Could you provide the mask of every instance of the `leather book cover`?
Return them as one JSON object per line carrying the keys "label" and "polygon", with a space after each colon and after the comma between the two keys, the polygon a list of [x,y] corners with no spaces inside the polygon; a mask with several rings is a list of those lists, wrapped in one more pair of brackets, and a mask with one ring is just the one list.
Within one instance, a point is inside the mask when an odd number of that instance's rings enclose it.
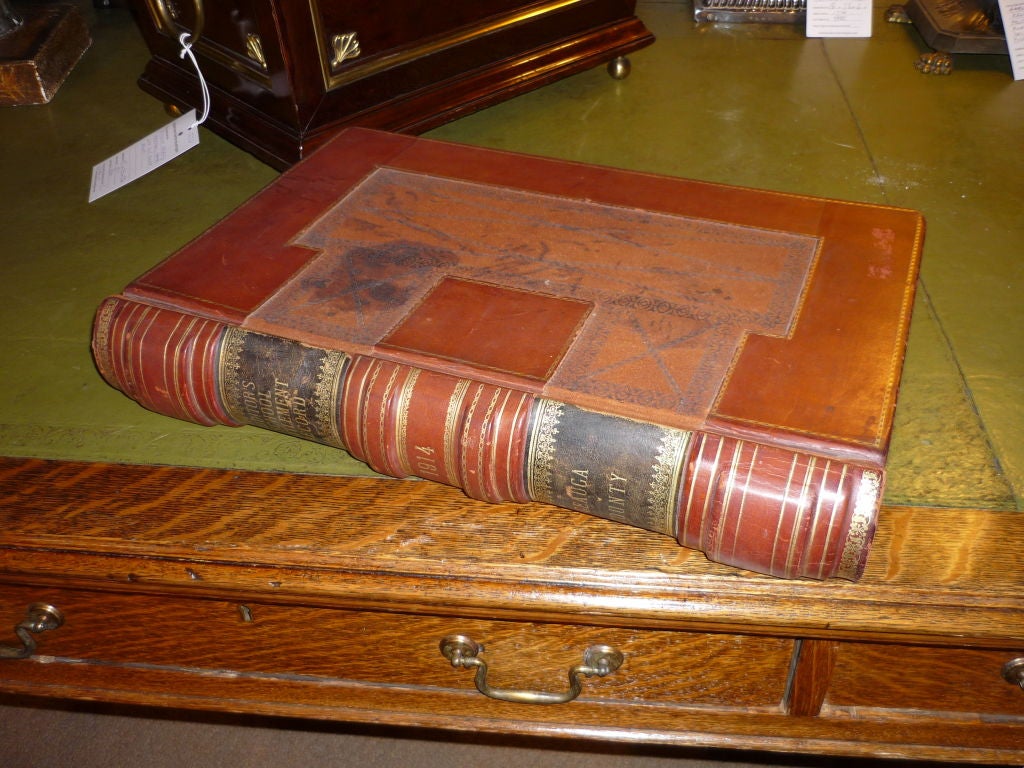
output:
{"label": "leather book cover", "polygon": [[[191,323],[181,339],[211,333],[208,350],[173,375],[219,382],[181,399],[189,384],[142,385],[109,347],[132,329],[111,310],[97,319],[97,361],[106,378],[156,410],[206,423],[254,423],[342,446],[386,474],[426,476],[459,485],[478,498],[549,501],[572,508],[581,497],[605,505],[595,513],[615,519],[616,476],[613,465],[680,466],[647,484],[676,499],[662,512],[626,513],[622,520],[672,534],[688,544],[723,551],[743,537],[727,518],[689,524],[733,495],[738,521],[760,476],[791,475],[782,486],[814,485],[817,490],[797,507],[832,505],[825,527],[848,528],[858,502],[877,507],[925,226],[920,214],[909,210],[725,186],[489,150],[360,129],[346,130],[217,225],[126,288],[120,300],[183,314]],[[860,552],[833,553],[828,567],[812,562],[840,539],[821,541],[816,554],[797,555],[794,540],[813,539],[818,525],[805,516],[784,544],[768,535],[772,573],[855,577],[862,567],[874,519],[859,522]],[[605,467],[599,491],[569,457],[564,476],[537,469],[559,443]],[[298,378],[285,385],[278,369],[251,361],[287,359],[281,340],[319,353],[288,364]],[[626,421],[660,428],[610,452],[611,435]],[[301,378],[303,388],[336,405],[311,417],[312,396],[302,398],[302,413],[287,405]],[[478,418],[481,444],[449,439],[458,398],[458,429]],[[212,346],[253,368],[224,368]],[[213,341],[222,325],[240,333]],[[732,561],[763,570],[743,555]]]}

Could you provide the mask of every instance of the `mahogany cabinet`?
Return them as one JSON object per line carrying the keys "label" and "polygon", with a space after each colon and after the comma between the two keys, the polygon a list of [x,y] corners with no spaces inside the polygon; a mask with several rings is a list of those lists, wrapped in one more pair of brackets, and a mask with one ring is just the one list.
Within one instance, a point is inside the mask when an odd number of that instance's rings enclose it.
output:
{"label": "mahogany cabinet", "polygon": [[490,505],[472,501],[453,489],[427,482],[2,459],[0,481],[0,692],[28,697],[52,697],[502,733],[826,754],[1004,763],[1024,761],[1024,554],[1010,543],[1024,537],[1024,515],[981,510],[884,508],[866,574],[859,583],[782,581],[714,564],[664,536],[541,505]]}
{"label": "mahogany cabinet", "polygon": [[189,34],[213,104],[206,126],[281,170],[308,154],[338,128],[351,124],[403,132],[420,132],[579,71],[607,62],[616,76],[629,72],[623,57],[655,40],[634,13],[636,0],[460,0],[443,4],[403,0],[377,0],[367,4],[346,0],[235,0],[204,4],[203,0],[130,0],[133,13],[152,56],[139,81],[142,88],[172,106],[201,108],[203,100],[194,64],[181,56],[180,34]]}

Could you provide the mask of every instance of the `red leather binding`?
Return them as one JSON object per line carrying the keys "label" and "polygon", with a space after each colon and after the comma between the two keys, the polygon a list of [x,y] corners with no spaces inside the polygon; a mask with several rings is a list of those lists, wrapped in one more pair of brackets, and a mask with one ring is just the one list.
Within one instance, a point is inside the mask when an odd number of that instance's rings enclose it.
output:
{"label": "red leather binding", "polygon": [[[923,219],[913,211],[700,183],[352,129],[340,135],[202,236],[133,283],[98,315],[94,344],[99,368],[111,383],[154,410],[206,424],[250,422],[345,448],[384,474],[419,476],[457,485],[474,497],[493,500],[562,499],[559,503],[668,533],[717,560],[782,576],[856,578],[863,569],[879,499],[923,235]],[[242,338],[274,340],[283,357],[234,343]],[[319,407],[316,429],[304,431],[311,402]],[[246,403],[242,386],[261,390],[265,400]],[[301,374],[280,368],[284,360],[302,361]]]}

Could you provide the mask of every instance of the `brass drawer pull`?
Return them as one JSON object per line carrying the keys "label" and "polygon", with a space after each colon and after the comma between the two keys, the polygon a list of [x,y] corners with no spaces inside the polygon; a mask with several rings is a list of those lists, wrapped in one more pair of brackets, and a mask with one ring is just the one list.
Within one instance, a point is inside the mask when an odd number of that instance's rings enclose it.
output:
{"label": "brass drawer pull", "polygon": [[1007,662],[1002,669],[1002,676],[1009,683],[1018,685],[1024,690],[1024,657],[1018,657]]}
{"label": "brass drawer pull", "polygon": [[[168,33],[174,35],[174,30],[179,26],[176,11],[166,0],[151,0],[151,6],[161,25]],[[205,12],[203,0],[194,0],[194,12],[193,27],[190,31],[190,42],[194,45],[200,39],[205,22]]]}
{"label": "brass drawer pull", "polygon": [[475,685],[480,692],[490,698],[517,703],[550,704],[566,703],[576,698],[582,691],[581,677],[606,676],[619,668],[624,660],[624,655],[612,647],[600,645],[591,646],[584,651],[583,663],[569,669],[569,689],[562,693],[510,690],[491,687],[487,682],[487,663],[477,656],[484,650],[482,646],[466,636],[454,635],[443,638],[440,645],[441,652],[455,667],[476,668]]}
{"label": "brass drawer pull", "polygon": [[30,657],[35,652],[37,645],[34,634],[59,628],[65,622],[62,612],[54,606],[42,603],[34,603],[28,607],[25,618],[13,628],[23,645],[19,648],[14,646],[0,645],[0,658],[11,658],[18,659]]}

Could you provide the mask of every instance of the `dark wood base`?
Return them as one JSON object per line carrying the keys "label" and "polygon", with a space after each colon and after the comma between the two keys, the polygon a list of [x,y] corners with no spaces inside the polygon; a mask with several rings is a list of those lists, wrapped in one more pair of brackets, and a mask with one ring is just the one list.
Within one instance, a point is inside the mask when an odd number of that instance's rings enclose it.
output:
{"label": "dark wood base", "polygon": [[[506,15],[496,23],[490,16],[449,30],[439,37],[418,39],[407,19],[401,44],[381,51],[365,44],[362,56],[346,63],[341,76],[320,73],[325,55],[315,49],[324,32],[303,26],[313,23],[283,5],[278,11],[296,16],[276,41],[267,32],[261,35],[263,61],[259,66],[243,54],[228,50],[225,42],[238,36],[226,22],[218,27],[208,11],[203,39],[194,46],[210,89],[212,108],[206,126],[275,167],[283,170],[303,158],[343,127],[360,126],[399,132],[418,133],[580,71],[617,60],[655,41],[653,36],[633,13],[633,3],[626,0],[580,0],[549,5],[541,12]],[[141,0],[133,8],[153,55],[139,81],[141,88],[166,103],[181,108],[202,107],[198,80],[189,62],[180,60],[178,42],[151,15]]]}
{"label": "dark wood base", "polygon": [[985,0],[956,0],[952,2],[937,2],[933,0],[909,0],[905,7],[908,16],[928,46],[938,51],[948,53],[993,54],[1008,54],[1006,39],[999,18],[998,4]]}
{"label": "dark wood base", "polygon": [[43,104],[48,103],[91,43],[91,38],[85,21],[77,7],[70,5],[59,5],[33,8],[22,12],[23,23],[17,29],[0,39],[0,106]]}

